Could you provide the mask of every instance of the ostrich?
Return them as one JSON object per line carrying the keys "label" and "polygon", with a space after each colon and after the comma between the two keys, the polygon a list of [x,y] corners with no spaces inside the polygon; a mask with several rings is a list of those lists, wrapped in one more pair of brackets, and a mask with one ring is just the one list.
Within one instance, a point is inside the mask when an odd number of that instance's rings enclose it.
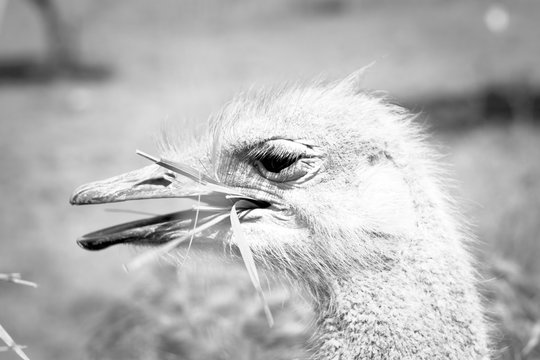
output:
{"label": "ostrich", "polygon": [[[426,143],[413,115],[379,95],[361,90],[361,70],[335,83],[285,87],[278,90],[252,92],[238,96],[212,119],[210,130],[197,144],[180,151],[175,139],[168,139],[164,156],[190,165],[178,165],[187,179],[172,171],[171,162],[152,159],[157,163],[129,173],[81,186],[72,195],[70,203],[80,205],[153,198],[192,198],[207,205],[192,211],[164,215],[120,225],[83,236],[78,243],[88,250],[99,250],[115,244],[162,245],[181,237],[193,239],[193,245],[205,247],[224,243],[234,251],[243,246],[238,237],[231,235],[229,220],[215,221],[225,209],[238,214],[242,233],[256,264],[267,271],[282,276],[307,289],[312,296],[317,315],[313,359],[489,359],[486,325],[476,285],[477,279],[467,247],[469,238],[441,182],[443,175],[436,163],[436,154]],[[189,235],[196,217],[204,231]]]}

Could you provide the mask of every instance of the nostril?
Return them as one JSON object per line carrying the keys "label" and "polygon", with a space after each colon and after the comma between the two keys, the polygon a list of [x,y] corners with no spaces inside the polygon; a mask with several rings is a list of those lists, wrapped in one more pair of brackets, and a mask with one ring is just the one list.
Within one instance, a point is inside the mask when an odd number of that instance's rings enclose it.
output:
{"label": "nostril", "polygon": [[139,182],[134,185],[136,186],[146,185],[159,186],[166,187],[170,185],[171,181],[165,178],[160,176],[160,177],[153,178],[144,180]]}

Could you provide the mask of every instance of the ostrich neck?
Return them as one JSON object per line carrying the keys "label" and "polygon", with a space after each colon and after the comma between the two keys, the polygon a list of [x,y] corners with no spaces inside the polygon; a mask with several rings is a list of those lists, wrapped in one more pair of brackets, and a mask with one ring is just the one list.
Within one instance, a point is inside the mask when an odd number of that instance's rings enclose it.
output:
{"label": "ostrich neck", "polygon": [[418,251],[426,248],[425,240],[418,240],[398,262],[388,269],[365,270],[331,281],[329,292],[331,296],[322,305],[318,326],[318,341],[321,345],[315,359],[339,359],[343,360],[358,359],[470,359],[488,359],[485,326],[471,268],[464,250],[446,240],[435,246],[428,246],[429,251]]}

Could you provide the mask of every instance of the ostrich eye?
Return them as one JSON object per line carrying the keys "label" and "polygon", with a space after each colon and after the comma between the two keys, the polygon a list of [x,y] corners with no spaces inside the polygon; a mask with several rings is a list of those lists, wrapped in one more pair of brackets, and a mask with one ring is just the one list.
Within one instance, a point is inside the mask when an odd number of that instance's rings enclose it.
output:
{"label": "ostrich eye", "polygon": [[290,154],[281,155],[275,154],[270,154],[258,160],[261,165],[269,172],[278,173],[295,163],[298,159],[298,156]]}
{"label": "ostrich eye", "polygon": [[294,182],[298,183],[307,180],[318,172],[321,162],[320,154],[312,148],[301,143],[290,140],[279,139],[277,140],[271,140],[266,142],[252,152],[253,165],[258,171],[260,175],[268,180],[279,183]]}

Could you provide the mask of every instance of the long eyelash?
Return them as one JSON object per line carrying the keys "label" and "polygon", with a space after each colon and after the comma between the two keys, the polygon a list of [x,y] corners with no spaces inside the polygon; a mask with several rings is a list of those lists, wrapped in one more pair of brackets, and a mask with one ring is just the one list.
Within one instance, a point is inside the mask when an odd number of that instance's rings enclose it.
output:
{"label": "long eyelash", "polygon": [[303,156],[297,152],[292,152],[282,146],[277,146],[274,144],[268,143],[264,143],[259,146],[255,147],[246,153],[245,158],[251,160],[264,160],[262,159],[281,161],[293,161],[297,160]]}
{"label": "long eyelash", "polygon": [[297,154],[287,153],[270,153],[262,155],[253,158],[253,160],[257,160],[266,162],[277,163],[292,163],[296,161],[300,158],[301,158],[301,155]]}

